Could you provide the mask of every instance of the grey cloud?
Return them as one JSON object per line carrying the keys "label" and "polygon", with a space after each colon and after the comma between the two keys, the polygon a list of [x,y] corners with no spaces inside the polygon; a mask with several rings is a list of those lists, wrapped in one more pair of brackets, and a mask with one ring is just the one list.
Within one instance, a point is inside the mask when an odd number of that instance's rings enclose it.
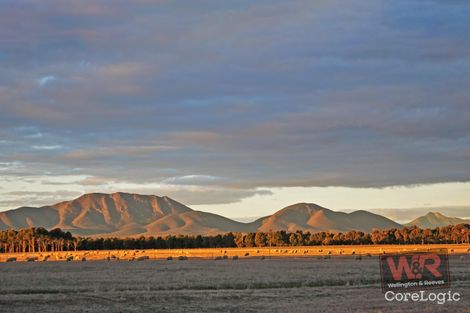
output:
{"label": "grey cloud", "polygon": [[155,194],[168,196],[187,205],[201,205],[222,204],[239,202],[242,199],[251,197],[257,195],[272,195],[271,191],[263,189],[258,190],[252,189],[226,188],[214,188],[192,189],[183,187],[181,188],[163,187],[158,189],[150,188],[128,188],[127,191],[145,194]]}
{"label": "grey cloud", "polygon": [[164,183],[172,185],[188,185],[192,186],[203,185],[218,185],[226,183],[228,181],[225,178],[208,175],[185,175],[187,176],[170,177],[162,181]]}
{"label": "grey cloud", "polygon": [[1,209],[17,207],[19,203],[23,206],[35,206],[50,205],[67,199],[75,198],[81,195],[81,192],[68,190],[58,190],[56,191],[43,191],[45,192],[37,191],[18,191],[2,193],[1,195],[0,206]]}
{"label": "grey cloud", "polygon": [[[72,174],[105,178],[109,182],[124,181],[136,183],[171,182],[184,185],[188,183],[200,186],[222,185],[225,189],[217,198],[232,202],[264,186],[363,186],[372,187],[470,180],[470,112],[468,108],[470,76],[469,4],[463,1],[396,1],[384,3],[373,1],[269,1],[203,2],[199,3],[142,1],[110,3],[105,1],[91,1],[78,5],[54,1],[4,2],[0,5],[0,111],[0,169],[13,175]],[[100,186],[103,181],[90,179],[80,182],[85,186]],[[38,78],[57,77],[40,88]],[[1,164],[21,164],[16,168],[7,168]],[[203,177],[224,177],[216,182]]]}

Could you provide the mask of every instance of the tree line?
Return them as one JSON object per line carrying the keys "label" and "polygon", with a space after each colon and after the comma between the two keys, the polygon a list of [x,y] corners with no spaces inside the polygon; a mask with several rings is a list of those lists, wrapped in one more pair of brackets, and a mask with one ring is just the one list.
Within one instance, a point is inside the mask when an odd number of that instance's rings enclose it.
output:
{"label": "tree line", "polygon": [[470,243],[470,224],[460,224],[452,226],[438,227],[434,229],[422,229],[415,226],[411,227],[395,228],[380,230],[374,230],[369,233],[359,231],[337,232],[329,232],[325,231],[312,233],[303,231],[289,232],[283,231],[239,233],[229,233],[211,236],[171,235],[166,236],[129,238],[105,238],[73,237],[70,232],[65,232],[58,228],[49,231],[41,227],[26,228],[18,230],[10,230],[0,231],[0,253],[33,252],[44,252],[88,250],[147,249],[209,248],[256,247],[301,246],[332,245],[400,244],[429,244]]}

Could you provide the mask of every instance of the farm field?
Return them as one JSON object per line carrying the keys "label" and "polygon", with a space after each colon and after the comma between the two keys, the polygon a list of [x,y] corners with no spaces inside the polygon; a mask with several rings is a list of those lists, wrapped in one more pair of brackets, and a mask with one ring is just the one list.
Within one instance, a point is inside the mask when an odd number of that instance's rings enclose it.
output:
{"label": "farm field", "polygon": [[183,249],[173,249],[123,250],[105,250],[83,251],[46,252],[38,253],[8,253],[0,254],[0,262],[13,261],[75,261],[108,260],[127,260],[152,259],[162,259],[184,257],[190,258],[213,259],[219,257],[233,258],[234,256],[240,258],[285,257],[339,256],[355,255],[356,256],[379,255],[385,253],[391,253],[413,251],[422,251],[446,248],[449,254],[465,254],[470,253],[470,244],[443,244],[439,245],[428,244],[426,245],[378,245],[314,246],[292,247],[234,248]]}
{"label": "farm field", "polygon": [[452,277],[452,291],[461,293],[461,301],[441,305],[434,303],[393,303],[385,301],[380,285],[379,262],[377,256],[367,256],[359,260],[353,256],[314,257],[270,258],[243,258],[236,260],[217,260],[191,259],[185,261],[173,260],[147,260],[140,262],[109,262],[105,261],[87,262],[16,262],[0,264],[0,312],[32,312],[67,312],[470,312],[470,255],[450,255],[450,269]]}

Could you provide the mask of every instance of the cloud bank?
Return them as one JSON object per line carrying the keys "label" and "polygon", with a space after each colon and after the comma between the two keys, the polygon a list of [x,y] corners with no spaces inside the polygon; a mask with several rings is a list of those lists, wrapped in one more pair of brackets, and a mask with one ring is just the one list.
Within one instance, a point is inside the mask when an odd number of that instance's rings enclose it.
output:
{"label": "cloud bank", "polygon": [[0,2],[0,174],[3,182],[28,177],[39,183],[43,176],[65,177],[64,191],[74,192],[66,178],[70,175],[89,177],[97,188],[119,188],[118,182],[154,191],[177,190],[193,203],[204,204],[196,192],[217,195],[217,202],[232,202],[257,194],[266,187],[309,186],[383,187],[388,186],[470,181],[470,36],[470,4],[465,1],[265,1],[203,1],[196,4],[179,1],[87,1],[75,4],[52,0],[8,1]]}

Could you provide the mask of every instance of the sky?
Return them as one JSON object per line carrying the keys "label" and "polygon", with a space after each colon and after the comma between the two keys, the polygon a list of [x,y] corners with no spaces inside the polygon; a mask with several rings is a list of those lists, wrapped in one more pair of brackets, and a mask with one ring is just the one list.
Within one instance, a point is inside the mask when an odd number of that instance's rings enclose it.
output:
{"label": "sky", "polygon": [[286,205],[298,202],[312,202],[336,210],[379,210],[399,220],[407,220],[431,209],[453,216],[470,217],[470,35],[470,2],[457,0],[335,1],[243,1],[122,1],[1,0],[0,8],[0,211],[27,205],[44,205],[74,198],[86,192],[134,192],[169,196],[194,208],[230,217],[247,218],[270,214]]}

